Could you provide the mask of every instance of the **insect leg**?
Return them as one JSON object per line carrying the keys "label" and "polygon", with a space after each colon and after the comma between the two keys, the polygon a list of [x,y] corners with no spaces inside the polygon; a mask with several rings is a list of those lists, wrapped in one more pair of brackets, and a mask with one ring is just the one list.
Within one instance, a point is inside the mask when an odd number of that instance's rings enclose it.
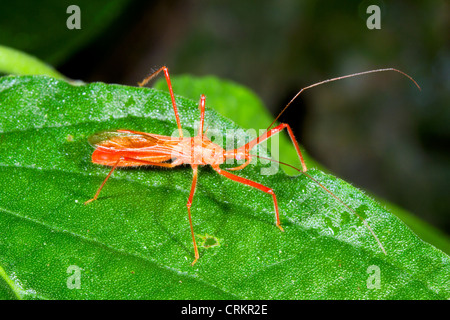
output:
{"label": "insect leg", "polygon": [[383,246],[373,230],[366,221],[351,208],[338,197],[328,189],[322,184],[315,179],[313,177],[306,173],[307,169],[302,156],[300,149],[291,129],[289,125],[285,123],[282,123],[274,128],[267,131],[259,137],[248,143],[248,147],[251,149],[253,146],[258,144],[269,138],[273,135],[278,133],[282,130],[286,128],[293,143],[297,151],[299,157],[302,164],[303,171],[302,173],[319,185],[323,189],[356,215],[359,218],[372,234],[373,236],[384,253],[387,254]]}
{"label": "insect leg", "polygon": [[249,149],[246,150],[250,150],[255,146],[270,138],[271,136],[276,134],[280,132],[281,130],[286,129],[287,129],[288,133],[295,148],[301,163],[303,171],[307,171],[307,168],[297,141],[289,124],[285,123],[282,123],[272,129],[266,131],[260,136],[253,140],[248,143],[245,147]]}
{"label": "insect leg", "polygon": [[253,187],[262,191],[268,194],[272,195],[275,210],[276,218],[276,224],[278,228],[282,231],[284,231],[280,224],[279,213],[276,195],[272,189],[263,185],[248,179],[238,176],[220,168],[219,166],[212,166],[213,169],[221,175],[225,176],[225,177],[237,182]]}
{"label": "insect leg", "polygon": [[119,164],[122,159],[123,158],[119,158],[118,160],[113,166],[109,173],[104,180],[98,189],[96,193],[93,198],[89,200],[84,203],[86,205],[91,202],[97,199],[103,187],[106,183],[110,176],[111,176],[113,172]]}
{"label": "insect leg", "polygon": [[139,162],[143,164],[141,165],[149,165],[162,167],[171,168],[175,167],[183,163],[181,162],[183,161],[177,160],[171,163],[161,163],[148,161],[140,159],[133,158],[127,157],[121,157],[113,166],[109,173],[100,186],[97,191],[94,197],[84,203],[86,205],[91,202],[97,199],[102,189],[112,174],[115,169],[119,166],[120,161],[128,161]]}
{"label": "insect leg", "polygon": [[168,68],[164,66],[159,69],[143,80],[142,82],[138,83],[140,87],[144,86],[145,85],[152,79],[158,75],[159,73],[163,71],[165,76],[171,98],[172,104],[174,111],[178,128],[180,137],[183,137],[183,133],[176,104],[172,86],[168,70]]}
{"label": "insect leg", "polygon": [[192,165],[193,172],[193,176],[190,194],[186,205],[187,207],[190,226],[193,243],[195,255],[195,259],[192,263],[193,266],[196,263],[199,258],[199,255],[197,246],[194,233],[191,215],[191,211],[190,209],[192,205],[193,197],[195,192],[197,181],[197,175],[198,170],[197,169],[197,165]]}
{"label": "insect leg", "polygon": [[201,111],[200,123],[198,131],[198,136],[203,136],[204,121],[205,111],[205,95],[202,94],[200,100],[199,105],[200,113]]}

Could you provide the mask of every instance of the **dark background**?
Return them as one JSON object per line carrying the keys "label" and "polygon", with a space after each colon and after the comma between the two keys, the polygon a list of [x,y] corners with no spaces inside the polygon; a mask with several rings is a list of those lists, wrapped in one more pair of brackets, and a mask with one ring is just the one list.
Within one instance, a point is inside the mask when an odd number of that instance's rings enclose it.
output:
{"label": "dark background", "polygon": [[[76,79],[135,85],[154,68],[167,64],[173,74],[214,75],[241,83],[259,95],[274,115],[303,87],[328,78],[371,69],[395,67],[411,75],[423,87],[421,92],[407,79],[396,73],[383,73],[355,78],[321,86],[306,93],[289,109],[281,120],[291,124],[298,139],[311,156],[340,177],[404,208],[449,234],[450,140],[450,52],[449,48],[450,6],[448,1],[299,1],[292,0],[268,1],[69,1],[45,0],[41,1],[18,1],[0,4],[0,43],[32,54],[54,66],[66,76]],[[68,30],[66,8],[73,3],[81,8],[81,30]],[[379,5],[382,17],[380,30],[368,30],[366,8],[372,4]]]}

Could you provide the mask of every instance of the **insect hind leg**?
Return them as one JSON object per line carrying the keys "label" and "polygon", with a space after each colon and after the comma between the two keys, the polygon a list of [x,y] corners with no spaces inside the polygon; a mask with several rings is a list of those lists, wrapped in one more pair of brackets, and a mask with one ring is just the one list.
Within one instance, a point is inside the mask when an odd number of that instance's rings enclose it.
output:
{"label": "insect hind leg", "polygon": [[253,181],[236,175],[221,169],[219,166],[212,166],[213,169],[221,175],[232,180],[252,187],[260,190],[268,194],[272,195],[275,211],[276,221],[276,225],[281,231],[285,231],[284,230],[281,226],[277,201],[276,195],[272,189],[263,185]]}

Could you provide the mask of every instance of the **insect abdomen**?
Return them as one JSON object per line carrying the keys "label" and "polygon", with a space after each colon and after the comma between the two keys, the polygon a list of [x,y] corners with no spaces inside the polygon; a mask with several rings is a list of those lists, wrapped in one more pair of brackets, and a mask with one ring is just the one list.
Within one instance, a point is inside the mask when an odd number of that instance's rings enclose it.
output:
{"label": "insect abdomen", "polygon": [[145,162],[158,162],[158,163],[170,160],[172,155],[152,153],[151,155],[146,155],[142,153],[137,154],[134,152],[117,152],[105,151],[97,149],[92,153],[92,162],[97,164],[109,166],[114,166],[120,159],[124,160],[118,163],[118,167],[125,167],[140,166],[150,164]]}

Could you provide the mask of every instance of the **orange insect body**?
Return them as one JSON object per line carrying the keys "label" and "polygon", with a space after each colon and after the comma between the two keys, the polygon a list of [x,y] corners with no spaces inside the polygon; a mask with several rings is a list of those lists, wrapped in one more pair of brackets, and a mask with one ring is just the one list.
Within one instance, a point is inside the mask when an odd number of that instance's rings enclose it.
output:
{"label": "orange insect body", "polygon": [[[115,132],[108,132],[105,136],[106,140],[95,143],[96,149],[92,156],[92,161],[98,164],[112,166],[121,158],[124,159],[119,166],[137,166],[145,164],[147,162],[162,163],[166,161],[173,160],[172,164],[176,163],[177,165],[186,164],[209,165],[220,165],[226,160],[225,151],[221,147],[204,137],[183,138],[166,136],[126,130],[118,130]],[[195,155],[202,155],[200,158]]]}
{"label": "orange insect body", "polygon": [[[392,68],[368,71],[327,80],[311,85],[300,90],[297,94],[286,106],[263,134],[239,148],[226,150],[209,140],[204,134],[205,96],[201,95],[199,106],[201,115],[198,133],[196,137],[183,137],[182,129],[167,67],[162,67],[138,85],[143,86],[151,79],[161,72],[164,72],[171,98],[179,132],[179,137],[174,137],[128,130],[121,130],[97,133],[89,138],[89,143],[96,148],[92,155],[92,162],[100,165],[111,166],[112,168],[92,199],[88,200],[85,204],[96,200],[105,183],[117,167],[129,167],[147,165],[171,168],[184,164],[190,164],[193,170],[193,176],[190,194],[187,203],[187,207],[195,258],[192,265],[198,260],[199,255],[194,233],[190,209],[192,204],[197,182],[198,165],[210,165],[216,172],[234,181],[245,184],[271,195],[273,199],[277,227],[282,231],[276,195],[272,189],[256,182],[238,176],[229,172],[243,169],[250,163],[252,156],[249,152],[255,146],[286,128],[296,150],[302,166],[302,170],[296,169],[311,179],[360,218],[375,238],[384,253],[384,248],[373,231],[368,224],[339,198],[312,177],[306,173],[307,169],[298,144],[289,125],[284,123],[273,127],[276,121],[298,95],[305,90],[329,82],[364,74],[383,71],[396,71],[408,77],[420,88],[412,78],[400,71]],[[243,164],[237,167],[224,169],[219,167],[228,159],[245,160]]]}

